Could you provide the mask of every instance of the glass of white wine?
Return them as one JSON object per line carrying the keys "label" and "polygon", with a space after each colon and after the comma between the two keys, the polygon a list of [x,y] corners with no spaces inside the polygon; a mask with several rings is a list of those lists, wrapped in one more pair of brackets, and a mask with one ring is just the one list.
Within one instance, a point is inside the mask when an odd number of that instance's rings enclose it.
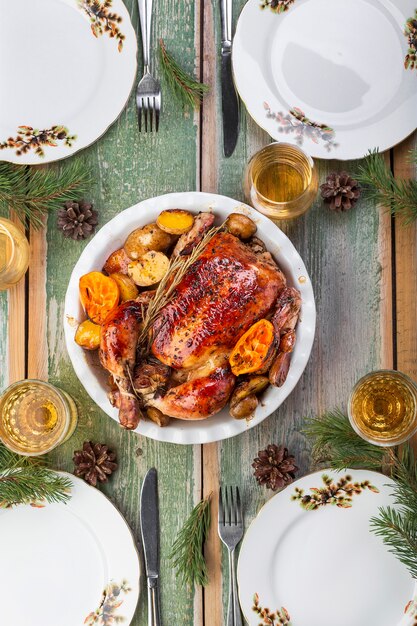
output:
{"label": "glass of white wine", "polygon": [[316,167],[312,158],[297,146],[281,142],[274,142],[264,147],[251,158],[246,169],[244,181],[244,189],[247,200],[256,209],[273,220],[292,219],[300,216],[307,212],[316,197],[318,189],[318,176]]}
{"label": "glass of white wine", "polygon": [[14,223],[7,219],[0,217],[0,291],[8,289],[18,283],[25,274],[29,264],[29,244],[25,236]]}
{"label": "glass of white wine", "polygon": [[400,372],[392,370],[377,370],[366,375],[357,382],[351,393],[348,404],[348,413],[351,424],[355,431],[365,440],[378,446],[393,446],[403,443],[417,432],[417,386],[409,377]]}
{"label": "glass of white wine", "polygon": [[30,379],[26,379],[13,384],[5,390],[0,399],[0,440],[11,450],[25,456],[38,456],[48,452],[68,439],[73,433],[77,423],[77,408],[73,399],[64,391],[44,381]]}

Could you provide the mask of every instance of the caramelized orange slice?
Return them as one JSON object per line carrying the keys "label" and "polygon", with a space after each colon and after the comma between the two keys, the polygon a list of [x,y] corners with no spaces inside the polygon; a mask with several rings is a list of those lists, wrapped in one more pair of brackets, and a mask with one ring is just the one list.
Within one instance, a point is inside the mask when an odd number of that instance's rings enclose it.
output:
{"label": "caramelized orange slice", "polygon": [[82,276],[79,282],[80,300],[87,314],[92,321],[97,324],[103,324],[108,314],[114,310],[119,304],[120,294],[119,288],[116,282],[111,278],[99,272],[95,271]]}
{"label": "caramelized orange slice", "polygon": [[265,319],[261,319],[249,328],[249,330],[240,338],[230,354],[229,360],[233,374],[237,376],[244,374],[256,372],[261,369],[266,362],[275,345],[274,329],[272,323]]}

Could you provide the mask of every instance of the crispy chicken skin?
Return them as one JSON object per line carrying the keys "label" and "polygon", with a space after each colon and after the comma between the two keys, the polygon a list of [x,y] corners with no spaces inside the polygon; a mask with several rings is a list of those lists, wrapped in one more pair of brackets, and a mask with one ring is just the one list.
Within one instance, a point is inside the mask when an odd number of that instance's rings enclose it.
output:
{"label": "crispy chicken skin", "polygon": [[[175,370],[184,370],[188,373],[186,382],[170,389],[166,395],[149,402],[165,414],[182,419],[202,419],[218,412],[225,406],[233,389],[235,379],[227,361],[229,353],[243,333],[256,321],[270,312],[280,291],[286,286],[285,277],[276,265],[258,258],[248,247],[231,234],[222,232],[215,235],[203,253],[190,268],[178,286],[173,299],[161,312],[153,328],[152,354],[160,361]],[[195,370],[200,371],[198,378],[192,374]],[[211,368],[204,366],[211,362]]]}
{"label": "crispy chicken skin", "polygon": [[138,399],[134,395],[128,371],[132,372],[135,365],[136,355],[136,349],[142,318],[143,305],[134,301],[127,301],[122,304],[107,318],[105,323],[102,327],[99,357],[102,365],[113,377],[118,389],[116,404],[119,408],[119,419],[122,426],[127,429],[134,429],[138,425],[141,415]]}
{"label": "crispy chicken skin", "polygon": [[267,314],[273,306],[279,292],[285,285],[285,278],[279,268],[259,260],[253,252],[235,237],[227,233],[217,233],[203,253],[190,268],[177,288],[175,297],[161,312],[153,328],[154,338],[152,345],[152,353],[162,362],[175,369],[196,367],[203,363],[214,353],[223,353],[227,356],[240,337],[254,322]]}

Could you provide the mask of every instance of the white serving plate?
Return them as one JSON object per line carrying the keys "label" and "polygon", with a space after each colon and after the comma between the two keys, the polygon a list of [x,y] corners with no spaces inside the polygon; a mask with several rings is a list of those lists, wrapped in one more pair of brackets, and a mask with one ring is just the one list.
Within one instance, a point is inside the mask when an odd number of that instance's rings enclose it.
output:
{"label": "white serving plate", "polygon": [[[272,498],[261,510],[248,529],[241,547],[237,573],[241,606],[248,624],[254,626],[264,623],[254,608],[254,594],[259,595],[259,609],[268,607],[271,612],[280,611],[282,619],[271,622],[275,625],[300,626],[415,626],[417,617],[417,595],[416,583],[407,570],[388,550],[380,538],[370,531],[370,519],[378,515],[379,507],[396,507],[392,481],[382,474],[363,470],[345,470],[339,473],[331,470],[322,470],[298,480]],[[303,490],[304,497],[312,494],[311,488],[324,488],[323,475],[331,476],[333,484],[349,474],[354,483],[371,482],[372,490],[366,487],[353,494],[347,508],[338,507],[329,503],[312,510],[301,508],[299,499],[293,500],[297,488]],[[339,491],[339,496],[346,497],[346,493]]]}
{"label": "white serving plate", "polygon": [[280,406],[294,388],[302,374],[309,358],[314,338],[316,314],[312,285],[303,261],[289,239],[275,224],[252,208],[225,196],[196,192],[185,192],[169,194],[146,200],[123,211],[104,226],[94,237],[85,248],[73,270],[65,298],[64,328],[67,349],[76,374],[90,396],[108,416],[118,421],[118,411],[110,405],[106,394],[108,375],[99,365],[97,353],[88,353],[75,343],[76,322],[85,319],[85,314],[80,303],[78,287],[80,277],[88,272],[101,269],[109,254],[123,245],[127,236],[132,230],[154,221],[162,210],[173,208],[182,208],[194,212],[213,210],[219,224],[232,212],[240,212],[250,216],[257,224],[259,237],[264,241],[286,275],[289,285],[295,286],[300,290],[302,298],[301,320],[297,328],[297,339],[287,379],[281,388],[269,387],[251,421],[233,419],[226,408],[219,413],[205,420],[193,421],[172,420],[167,427],[161,428],[149,420],[141,421],[136,432],[159,441],[186,444],[206,443],[229,438],[257,425]]}
{"label": "white serving plate", "polygon": [[[0,160],[23,164],[45,163],[68,157],[97,140],[117,118],[128,100],[136,75],[137,41],[129,14],[122,0],[111,0],[109,7],[104,7],[104,0],[31,0],[0,0],[0,82],[1,86],[0,109]],[[45,141],[41,146],[41,154],[33,141],[43,133]],[[111,31],[104,30],[107,23],[114,31],[114,36],[110,37]],[[23,144],[29,144],[29,150],[21,152]],[[29,127],[33,130],[24,129],[19,133],[19,127]],[[53,127],[63,127],[67,130],[58,129],[54,132]],[[118,39],[118,32],[124,39]]]}
{"label": "white serving plate", "polygon": [[313,157],[340,159],[362,158],[372,149],[386,150],[404,139],[417,127],[417,70],[404,67],[409,45],[405,31],[406,20],[414,17],[417,6],[414,0],[280,0],[283,11],[277,14],[268,6],[260,9],[265,0],[248,0],[239,18],[233,45],[233,72],[238,91],[253,119],[275,139],[300,145]]}
{"label": "white serving plate", "polygon": [[1,624],[5,626],[103,626],[115,623],[118,617],[127,626],[132,622],[139,596],[140,562],[132,533],[121,515],[108,499],[97,489],[89,486],[82,480],[72,475],[61,473],[71,478],[72,483],[71,498],[67,504],[59,503],[46,504],[42,507],[20,506],[0,510],[0,584],[2,591]]}

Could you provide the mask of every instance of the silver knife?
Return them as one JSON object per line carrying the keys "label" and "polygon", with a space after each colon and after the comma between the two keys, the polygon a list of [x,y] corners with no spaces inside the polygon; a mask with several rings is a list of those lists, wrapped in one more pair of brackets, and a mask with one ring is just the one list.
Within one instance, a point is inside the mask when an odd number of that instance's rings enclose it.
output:
{"label": "silver knife", "polygon": [[221,54],[221,78],[222,100],[223,134],[223,139],[224,155],[227,157],[231,156],[236,146],[239,130],[239,100],[234,85],[232,74],[232,64],[231,60],[232,50],[232,0],[220,0],[221,20],[221,37],[222,41]]}
{"label": "silver knife", "polygon": [[141,494],[141,507],[140,514],[141,530],[145,563],[148,593],[148,626],[161,626],[160,611],[159,586],[159,513],[157,479],[157,470],[153,468],[147,472],[142,485]]}

